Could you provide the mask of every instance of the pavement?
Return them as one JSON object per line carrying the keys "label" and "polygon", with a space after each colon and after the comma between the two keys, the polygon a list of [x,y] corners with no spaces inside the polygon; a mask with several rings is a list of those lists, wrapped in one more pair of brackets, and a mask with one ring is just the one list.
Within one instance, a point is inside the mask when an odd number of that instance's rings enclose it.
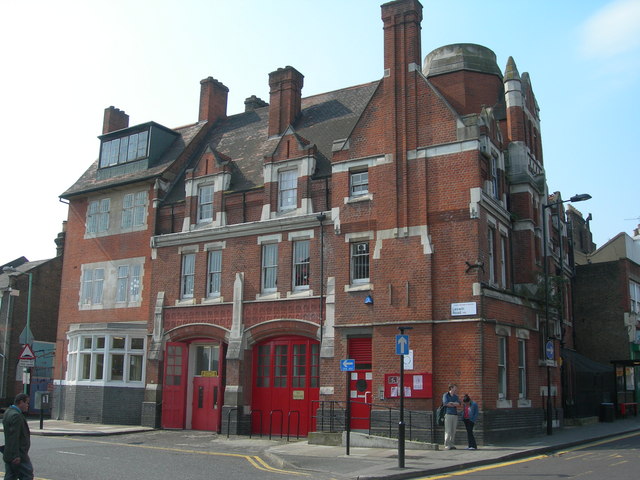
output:
{"label": "pavement", "polygon": [[[329,446],[310,444],[305,439],[288,441],[278,438],[268,440],[264,437],[247,437],[212,434],[212,449],[218,444],[226,449],[235,448],[241,453],[246,447],[260,445],[264,459],[275,467],[302,470],[310,473],[317,472],[333,478],[368,480],[386,479],[397,480],[440,474],[468,468],[497,463],[564,450],[584,444],[620,435],[633,433],[640,434],[640,416],[631,416],[624,419],[619,418],[612,422],[597,422],[579,426],[566,426],[560,429],[554,429],[552,435],[542,435],[501,444],[482,445],[475,451],[466,450],[466,445],[459,445],[456,450],[422,450],[405,449],[405,468],[399,468],[398,448],[350,447],[348,456],[344,446]],[[148,427],[75,423],[66,421],[45,419],[41,430],[39,419],[30,418],[29,422],[32,435],[56,436],[102,436],[155,431]]]}

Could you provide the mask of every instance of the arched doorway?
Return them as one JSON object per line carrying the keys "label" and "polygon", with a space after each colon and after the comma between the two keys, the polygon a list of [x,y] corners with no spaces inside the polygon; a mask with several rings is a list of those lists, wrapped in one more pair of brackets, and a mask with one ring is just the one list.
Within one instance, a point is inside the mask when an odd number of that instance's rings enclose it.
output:
{"label": "arched doorway", "polygon": [[183,342],[167,342],[165,349],[165,364],[163,390],[162,427],[169,429],[188,429],[220,432],[224,387],[224,345],[214,339],[196,339]]}
{"label": "arched doorway", "polygon": [[319,341],[297,336],[285,336],[271,339],[256,345],[253,351],[253,360],[252,431],[256,433],[279,435],[296,435],[305,436],[315,428],[312,411],[316,408],[319,395]]}

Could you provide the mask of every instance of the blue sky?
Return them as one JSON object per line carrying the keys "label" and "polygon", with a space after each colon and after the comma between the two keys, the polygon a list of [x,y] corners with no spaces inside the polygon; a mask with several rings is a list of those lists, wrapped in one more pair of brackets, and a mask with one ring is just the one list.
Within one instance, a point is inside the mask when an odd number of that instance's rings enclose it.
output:
{"label": "blue sky", "polygon": [[[230,88],[228,114],[242,112],[244,99],[254,94],[268,101],[268,73],[289,64],[305,75],[303,97],[379,79],[382,75],[382,26],[379,0],[276,0],[269,2],[261,0],[123,0],[0,2],[0,49],[3,74],[0,78],[0,144],[2,227],[0,238],[0,265],[23,255],[32,261],[55,256],[55,240],[68,209],[57,197],[73,184],[98,155],[104,108],[113,105],[129,113],[131,125],[152,120],[172,128],[197,121],[200,80],[212,75]],[[640,0],[545,0],[531,1],[423,0],[422,55],[450,43],[478,43],[493,50],[503,71],[509,56],[513,56],[521,74],[529,71],[540,109],[543,149],[550,191],[561,191],[565,199],[577,193],[590,193],[594,199],[574,206],[584,214],[593,213],[591,228],[598,247],[622,231],[630,234],[640,221],[638,190],[640,165],[635,145],[640,78]]]}

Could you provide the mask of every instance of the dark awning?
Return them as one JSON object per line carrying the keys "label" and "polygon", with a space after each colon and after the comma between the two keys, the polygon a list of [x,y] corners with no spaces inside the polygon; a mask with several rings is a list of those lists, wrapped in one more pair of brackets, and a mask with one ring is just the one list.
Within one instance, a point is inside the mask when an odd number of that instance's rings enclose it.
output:
{"label": "dark awning", "polygon": [[605,373],[612,373],[612,367],[608,365],[597,362],[575,351],[563,348],[561,350],[561,354],[563,358],[572,363],[576,371],[581,372],[587,372],[596,373],[600,372]]}

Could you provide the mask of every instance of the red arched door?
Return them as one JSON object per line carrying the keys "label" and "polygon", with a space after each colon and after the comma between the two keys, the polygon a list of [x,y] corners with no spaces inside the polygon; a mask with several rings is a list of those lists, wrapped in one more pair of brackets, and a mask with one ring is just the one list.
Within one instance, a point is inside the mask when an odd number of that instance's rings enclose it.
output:
{"label": "red arched door", "polygon": [[192,384],[192,409],[191,426],[192,430],[220,431],[223,386],[221,382],[221,375],[220,366],[222,362],[220,344],[205,344],[196,344],[191,346],[194,363],[194,368]]}
{"label": "red arched door", "polygon": [[314,428],[313,411],[317,406],[319,395],[319,345],[317,341],[301,337],[288,336],[269,340],[254,347],[253,359],[252,432],[276,435],[306,436]]}
{"label": "red arched door", "polygon": [[165,351],[165,365],[163,389],[163,403],[161,424],[163,428],[172,429],[190,428],[196,430],[219,431],[220,427],[224,388],[223,374],[224,358],[224,345],[212,340],[201,339],[188,342],[168,342]]}
{"label": "red arched door", "polygon": [[166,344],[165,355],[165,361],[164,378],[162,396],[162,415],[161,424],[163,428],[172,429],[181,429],[185,428],[185,406],[187,390],[187,374],[188,344],[179,342],[172,342]]}

